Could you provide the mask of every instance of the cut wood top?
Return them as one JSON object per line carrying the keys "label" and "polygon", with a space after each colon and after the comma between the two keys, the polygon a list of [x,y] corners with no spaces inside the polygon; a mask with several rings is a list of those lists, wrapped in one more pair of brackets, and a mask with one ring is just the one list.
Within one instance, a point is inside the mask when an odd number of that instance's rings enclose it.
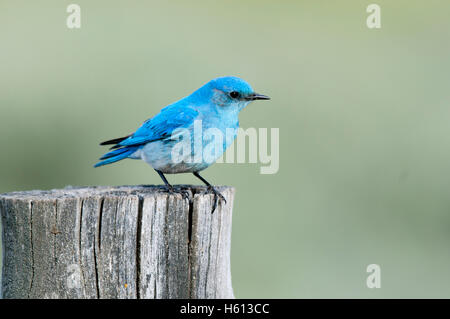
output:
{"label": "cut wood top", "polygon": [[[110,186],[88,186],[84,187],[74,186],[67,186],[61,189],[41,190],[19,191],[3,193],[0,193],[0,198],[21,198],[28,197],[31,199],[55,199],[67,197],[80,197],[113,195],[114,196],[141,195],[140,196],[146,195],[163,194],[175,195],[173,196],[181,195],[180,190],[190,192],[191,196],[198,194],[206,194],[207,188],[206,186],[194,185],[186,185],[174,185],[175,193],[168,193],[167,188],[161,185],[132,185]],[[232,190],[234,193],[234,188],[229,186],[214,186],[220,192],[227,190]]]}

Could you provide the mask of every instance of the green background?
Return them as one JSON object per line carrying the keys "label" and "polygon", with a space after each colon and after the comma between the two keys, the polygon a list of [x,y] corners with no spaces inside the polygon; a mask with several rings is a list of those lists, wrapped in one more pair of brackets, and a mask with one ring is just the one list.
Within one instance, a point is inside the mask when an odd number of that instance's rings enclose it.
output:
{"label": "green background", "polygon": [[[450,1],[376,1],[381,7],[382,29],[368,29],[366,8],[372,1],[93,1],[81,0],[73,1],[81,6],[82,29],[67,29],[66,8],[71,1],[34,1],[0,0],[0,191],[60,188],[69,185],[161,184],[158,175],[144,162],[128,160],[96,170],[92,166],[105,149],[98,146],[98,142],[130,133],[164,106],[188,94],[212,78],[225,75],[244,77],[258,92],[272,96],[272,101],[253,103],[240,114],[241,127],[280,128],[280,169],[276,175],[259,175],[259,164],[217,164],[205,171],[204,176],[215,184],[235,186],[237,190],[233,217],[232,262],[233,285],[237,298],[309,298],[450,297],[450,106],[450,34]],[[368,289],[366,267],[373,263],[381,265],[381,289]],[[172,183],[199,183],[191,175],[168,176]]]}

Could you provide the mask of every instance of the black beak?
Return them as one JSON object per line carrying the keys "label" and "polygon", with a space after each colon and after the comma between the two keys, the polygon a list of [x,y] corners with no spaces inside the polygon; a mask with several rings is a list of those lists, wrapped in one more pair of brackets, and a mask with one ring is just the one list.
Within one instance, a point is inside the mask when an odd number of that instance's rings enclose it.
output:
{"label": "black beak", "polygon": [[260,94],[256,93],[254,93],[249,96],[249,100],[253,101],[256,100],[270,100],[270,97]]}

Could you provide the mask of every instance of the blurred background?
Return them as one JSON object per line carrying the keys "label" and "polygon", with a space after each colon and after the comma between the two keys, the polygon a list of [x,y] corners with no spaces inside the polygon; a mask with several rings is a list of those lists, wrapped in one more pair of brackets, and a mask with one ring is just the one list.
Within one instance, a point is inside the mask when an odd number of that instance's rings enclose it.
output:
{"label": "blurred background", "polygon": [[[280,169],[276,175],[259,174],[260,164],[217,164],[204,172],[204,177],[217,185],[231,185],[237,188],[233,219],[232,256],[232,276],[236,298],[365,298],[450,297],[450,58],[450,1],[376,1],[381,7],[381,29],[367,29],[366,22],[368,1],[165,1],[36,1],[0,0],[0,193],[21,190],[60,188],[69,185],[161,184],[158,175],[144,162],[129,160],[98,169],[91,167],[106,149],[97,145],[100,141],[129,134],[162,107],[183,97],[214,77],[234,74],[246,80],[259,92],[271,96],[271,101],[252,104],[240,114],[242,128],[280,128]],[[366,266],[377,263],[381,268],[381,289],[369,289],[366,285]],[[73,2],[81,5],[81,29],[68,29],[66,7]],[[172,184],[199,182],[190,175],[169,175]]]}

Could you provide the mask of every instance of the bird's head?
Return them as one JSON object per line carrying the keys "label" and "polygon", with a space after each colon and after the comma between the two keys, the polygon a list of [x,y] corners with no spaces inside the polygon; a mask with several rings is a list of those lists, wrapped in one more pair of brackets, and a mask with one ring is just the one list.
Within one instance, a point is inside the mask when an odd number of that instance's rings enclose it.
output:
{"label": "bird's head", "polygon": [[239,111],[251,102],[257,100],[269,100],[269,97],[255,92],[247,82],[237,77],[229,76],[213,79],[201,88],[199,90],[202,95],[207,98],[221,109],[234,109]]}

